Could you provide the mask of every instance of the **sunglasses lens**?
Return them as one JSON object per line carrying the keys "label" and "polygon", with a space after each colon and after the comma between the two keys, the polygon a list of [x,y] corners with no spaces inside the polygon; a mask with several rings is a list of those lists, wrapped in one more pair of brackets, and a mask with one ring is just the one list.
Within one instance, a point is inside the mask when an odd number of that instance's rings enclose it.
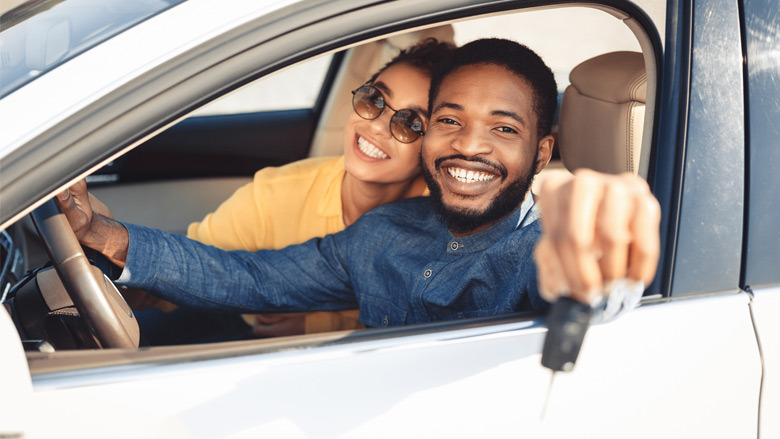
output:
{"label": "sunglasses lens", "polygon": [[416,112],[407,109],[403,109],[396,112],[392,117],[390,123],[391,132],[394,137],[401,142],[405,143],[409,143],[413,142],[419,138],[423,131],[423,120]]}
{"label": "sunglasses lens", "polygon": [[354,110],[360,117],[370,120],[378,117],[382,112],[385,106],[384,97],[376,88],[368,86],[363,86],[354,92],[352,103]]}

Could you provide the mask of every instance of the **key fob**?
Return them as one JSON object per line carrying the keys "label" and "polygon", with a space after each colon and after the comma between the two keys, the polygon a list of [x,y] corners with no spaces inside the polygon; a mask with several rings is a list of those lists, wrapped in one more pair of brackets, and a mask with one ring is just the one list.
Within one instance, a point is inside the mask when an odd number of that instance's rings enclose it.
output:
{"label": "key fob", "polygon": [[547,317],[548,331],[544,342],[541,362],[543,366],[555,371],[572,371],[589,325],[591,316],[593,311],[591,306],[567,297],[561,297],[553,305]]}

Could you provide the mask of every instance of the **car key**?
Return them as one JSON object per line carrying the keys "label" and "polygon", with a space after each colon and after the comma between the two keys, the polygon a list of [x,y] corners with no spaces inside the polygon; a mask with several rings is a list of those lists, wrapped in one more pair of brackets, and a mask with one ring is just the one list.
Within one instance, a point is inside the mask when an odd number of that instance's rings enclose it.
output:
{"label": "car key", "polygon": [[543,347],[541,363],[552,371],[551,379],[541,413],[541,419],[544,419],[556,373],[562,371],[571,371],[576,361],[586,333],[588,329],[593,309],[590,305],[585,304],[568,297],[561,297],[554,303],[548,316],[548,330]]}

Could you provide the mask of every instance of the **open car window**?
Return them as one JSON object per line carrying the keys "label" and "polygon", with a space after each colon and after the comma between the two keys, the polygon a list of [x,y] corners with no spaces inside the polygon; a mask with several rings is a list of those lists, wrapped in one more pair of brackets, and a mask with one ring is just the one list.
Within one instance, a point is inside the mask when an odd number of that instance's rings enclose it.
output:
{"label": "open car window", "polygon": [[[325,104],[316,109],[318,99],[331,99],[340,88],[341,70],[348,68],[348,51],[360,46],[361,41],[356,41],[347,47],[321,54],[265,76],[187,113],[187,117],[123,155],[114,159],[89,177],[96,193],[118,219],[182,233],[190,222],[197,221],[248,180],[255,171],[266,166],[276,166],[311,156],[340,154],[340,144],[329,150],[312,151],[311,145],[317,137],[321,119],[330,108]],[[458,45],[482,37],[504,37],[522,42],[538,52],[554,70],[561,97],[569,83],[569,73],[583,61],[616,51],[635,52],[646,60],[655,58],[648,36],[634,23],[627,25],[624,17],[596,8],[575,6],[526,11],[522,10],[431,24],[430,27],[452,26],[454,40]],[[172,358],[200,351],[226,355],[231,347],[183,348],[171,351],[164,348],[155,351],[164,358],[176,351]],[[651,109],[654,101],[655,65],[647,66],[648,83],[647,104]],[[365,339],[360,333],[321,336],[329,343]],[[240,349],[254,352],[267,350],[278,342],[256,341]],[[316,346],[321,338],[313,337],[309,339],[284,341],[283,345]],[[31,365],[48,371],[47,361],[33,353]],[[652,127],[652,111],[648,111],[640,126]],[[567,173],[557,157],[549,168]],[[640,145],[648,152],[650,148],[647,135],[643,144],[640,135]],[[430,331],[441,331],[447,325],[432,325]],[[489,327],[493,319],[482,319],[480,323]],[[145,361],[151,354],[142,354],[137,361]],[[371,41],[384,37],[376,34]],[[495,322],[504,322],[500,316]]]}

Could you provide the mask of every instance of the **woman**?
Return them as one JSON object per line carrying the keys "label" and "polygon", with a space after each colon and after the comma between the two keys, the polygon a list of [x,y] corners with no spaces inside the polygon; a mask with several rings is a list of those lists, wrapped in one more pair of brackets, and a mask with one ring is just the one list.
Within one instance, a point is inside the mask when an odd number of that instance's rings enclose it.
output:
{"label": "woman", "polygon": [[[382,204],[425,194],[426,188],[420,173],[419,156],[423,132],[427,124],[427,99],[432,68],[455,46],[428,39],[401,52],[353,93],[353,110],[344,129],[344,156],[306,159],[276,168],[264,168],[256,173],[252,182],[240,188],[215,211],[188,228],[188,237],[227,250],[277,249],[342,230],[366,212]],[[300,313],[256,316],[252,328],[234,316],[179,309],[164,316],[139,315],[139,322],[143,332],[152,344],[210,341],[319,332],[359,328],[357,311]],[[187,330],[172,329],[171,324]]]}

